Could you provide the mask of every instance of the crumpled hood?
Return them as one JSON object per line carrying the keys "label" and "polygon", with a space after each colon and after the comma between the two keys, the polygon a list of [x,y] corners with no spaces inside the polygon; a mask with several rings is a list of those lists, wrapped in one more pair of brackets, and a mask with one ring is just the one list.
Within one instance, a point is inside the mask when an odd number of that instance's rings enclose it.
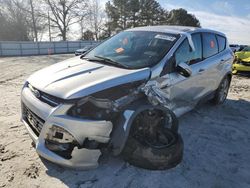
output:
{"label": "crumpled hood", "polygon": [[242,51],[240,52],[236,52],[235,54],[237,58],[245,62],[250,62],[250,52],[246,52]]}
{"label": "crumpled hood", "polygon": [[148,68],[133,70],[124,69],[83,60],[78,57],[75,57],[59,63],[58,63],[38,71],[29,77],[27,81],[34,87],[44,92],[57,97],[65,99],[71,99],[83,97],[102,90],[130,82],[148,79],[150,75],[150,69]]}

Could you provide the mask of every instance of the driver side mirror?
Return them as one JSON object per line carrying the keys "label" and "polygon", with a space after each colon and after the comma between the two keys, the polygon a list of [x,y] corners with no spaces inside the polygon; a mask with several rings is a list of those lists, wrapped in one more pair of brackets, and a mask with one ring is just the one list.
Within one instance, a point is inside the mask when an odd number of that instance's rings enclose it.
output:
{"label": "driver side mirror", "polygon": [[190,66],[183,62],[181,62],[181,63],[177,65],[177,69],[176,69],[178,73],[186,77],[190,77],[192,74],[192,70]]}

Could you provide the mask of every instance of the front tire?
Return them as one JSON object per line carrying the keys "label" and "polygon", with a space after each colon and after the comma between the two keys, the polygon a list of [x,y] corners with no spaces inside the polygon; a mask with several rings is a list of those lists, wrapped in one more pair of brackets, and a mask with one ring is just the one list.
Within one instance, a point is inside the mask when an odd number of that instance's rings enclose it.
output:
{"label": "front tire", "polygon": [[[166,112],[170,114],[164,116],[169,120],[169,117],[172,118],[171,121],[167,121],[172,125],[170,127],[163,123],[162,118],[163,113],[156,111],[146,110],[137,115],[137,116],[134,120],[132,125],[128,139],[122,153],[124,160],[128,162],[132,165],[142,168],[153,170],[162,170],[172,168],[179,164],[182,160],[183,154],[183,142],[182,138],[178,133],[178,123],[177,119],[174,114],[170,111]],[[147,114],[155,114],[158,113],[160,114],[152,116]]]}

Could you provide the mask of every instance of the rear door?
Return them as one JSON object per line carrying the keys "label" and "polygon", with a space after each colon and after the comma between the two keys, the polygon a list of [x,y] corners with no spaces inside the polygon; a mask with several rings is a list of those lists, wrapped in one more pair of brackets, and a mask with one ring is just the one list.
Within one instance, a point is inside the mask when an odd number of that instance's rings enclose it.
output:
{"label": "rear door", "polygon": [[200,66],[200,71],[201,77],[204,81],[204,88],[203,95],[207,95],[217,89],[218,85],[218,80],[220,80],[219,67],[222,65],[223,61],[222,55],[220,53],[217,35],[213,33],[202,33],[203,54],[203,61],[197,66]]}

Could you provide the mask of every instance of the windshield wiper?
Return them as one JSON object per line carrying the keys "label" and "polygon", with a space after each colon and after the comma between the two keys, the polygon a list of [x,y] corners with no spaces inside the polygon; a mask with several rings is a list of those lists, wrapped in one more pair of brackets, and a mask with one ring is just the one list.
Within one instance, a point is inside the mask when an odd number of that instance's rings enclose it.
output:
{"label": "windshield wiper", "polygon": [[106,63],[114,65],[120,67],[126,68],[130,68],[130,67],[119,63],[109,58],[101,56],[95,55],[94,57],[101,59],[101,61]]}

